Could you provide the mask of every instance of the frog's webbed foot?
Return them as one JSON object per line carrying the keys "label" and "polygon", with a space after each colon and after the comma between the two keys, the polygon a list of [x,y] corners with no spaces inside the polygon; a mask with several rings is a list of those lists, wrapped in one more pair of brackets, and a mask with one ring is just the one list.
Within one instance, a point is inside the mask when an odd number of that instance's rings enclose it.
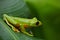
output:
{"label": "frog's webbed foot", "polygon": [[33,34],[30,30],[30,33],[26,32],[25,28],[23,26],[19,27],[21,28],[21,32],[22,32],[27,35],[32,36],[33,36]]}
{"label": "frog's webbed foot", "polygon": [[12,25],[8,22],[8,21],[4,16],[4,20],[14,31],[19,32],[21,32],[17,29]]}
{"label": "frog's webbed foot", "polygon": [[25,31],[21,31],[25,34],[26,34],[30,36],[35,36],[33,34],[29,34],[29,33]]}

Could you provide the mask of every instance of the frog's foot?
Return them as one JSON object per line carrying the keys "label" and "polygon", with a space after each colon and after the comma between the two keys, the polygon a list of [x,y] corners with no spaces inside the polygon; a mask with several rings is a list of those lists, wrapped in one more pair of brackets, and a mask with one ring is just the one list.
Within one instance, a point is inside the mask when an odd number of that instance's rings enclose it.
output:
{"label": "frog's foot", "polygon": [[21,32],[19,30],[14,27],[15,28],[11,28],[16,32]]}
{"label": "frog's foot", "polygon": [[29,32],[24,32],[22,33],[26,34],[30,36],[35,36],[32,34],[27,33]]}

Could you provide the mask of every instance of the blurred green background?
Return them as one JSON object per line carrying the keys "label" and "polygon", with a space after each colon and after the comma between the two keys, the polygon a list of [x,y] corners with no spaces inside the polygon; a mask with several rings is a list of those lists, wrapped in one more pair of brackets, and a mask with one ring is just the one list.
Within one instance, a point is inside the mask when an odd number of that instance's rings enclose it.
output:
{"label": "blurred green background", "polygon": [[[60,40],[60,0],[0,0],[0,40]],[[38,19],[44,24],[42,26],[35,28],[33,28],[31,29],[33,33],[35,36],[33,37],[28,36],[20,32],[21,33],[17,33],[10,29],[10,28],[3,20],[3,14],[5,14],[5,13],[12,16],[16,16],[26,18],[30,18],[37,17],[37,19]]]}

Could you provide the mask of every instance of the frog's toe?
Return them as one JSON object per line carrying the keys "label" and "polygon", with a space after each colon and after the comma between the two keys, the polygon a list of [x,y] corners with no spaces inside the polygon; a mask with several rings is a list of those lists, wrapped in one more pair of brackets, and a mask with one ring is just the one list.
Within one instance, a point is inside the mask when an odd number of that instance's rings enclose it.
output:
{"label": "frog's toe", "polygon": [[14,28],[12,29],[16,32],[20,32],[18,29]]}

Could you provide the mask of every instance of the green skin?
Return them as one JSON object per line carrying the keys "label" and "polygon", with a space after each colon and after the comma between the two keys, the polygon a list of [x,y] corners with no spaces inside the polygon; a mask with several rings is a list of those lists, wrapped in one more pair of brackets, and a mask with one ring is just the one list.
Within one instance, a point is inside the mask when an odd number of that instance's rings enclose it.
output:
{"label": "green skin", "polygon": [[[4,20],[6,21],[7,24],[8,24],[9,26],[11,26],[14,31],[14,29],[15,27],[13,25],[19,24],[20,25],[19,27],[22,33],[23,32],[25,34],[29,35],[29,36],[33,36],[33,34],[29,34],[28,32],[27,33],[24,26],[24,24],[27,24],[28,26],[27,28],[30,28],[30,27],[36,27],[41,25],[41,22],[39,20],[38,21],[36,17],[34,17],[33,19],[19,18],[18,17],[12,17],[12,16],[9,16],[6,14],[3,15]],[[36,23],[39,22],[37,26]],[[14,24],[12,25],[12,24]],[[11,24],[10,23],[11,23]]]}

